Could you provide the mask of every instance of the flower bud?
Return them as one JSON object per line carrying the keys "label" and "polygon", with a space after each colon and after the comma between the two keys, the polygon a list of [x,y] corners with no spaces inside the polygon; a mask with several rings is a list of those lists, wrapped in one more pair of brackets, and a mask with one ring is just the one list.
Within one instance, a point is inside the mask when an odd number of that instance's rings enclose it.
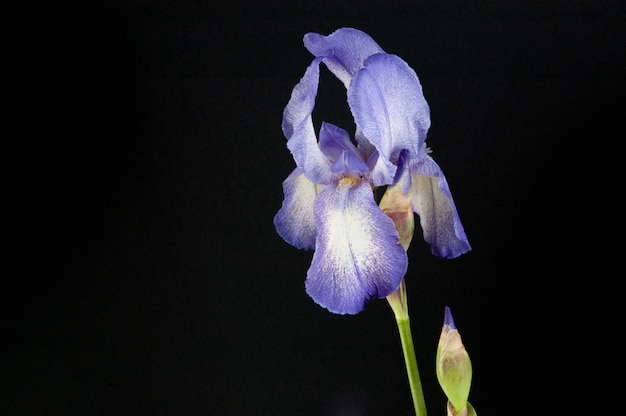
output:
{"label": "flower bud", "polygon": [[439,341],[436,357],[436,372],[439,383],[453,408],[448,410],[448,414],[452,410],[454,415],[460,415],[466,407],[470,389],[472,374],[471,362],[468,354],[462,342],[461,337],[456,327],[449,307],[445,306],[444,323]]}
{"label": "flower bud", "polygon": [[391,218],[399,235],[399,242],[406,251],[408,249],[414,234],[415,220],[413,211],[408,193],[410,188],[410,175],[408,170],[405,166],[401,166],[403,172],[399,181],[394,186],[388,186],[379,204],[379,206],[384,213]]}

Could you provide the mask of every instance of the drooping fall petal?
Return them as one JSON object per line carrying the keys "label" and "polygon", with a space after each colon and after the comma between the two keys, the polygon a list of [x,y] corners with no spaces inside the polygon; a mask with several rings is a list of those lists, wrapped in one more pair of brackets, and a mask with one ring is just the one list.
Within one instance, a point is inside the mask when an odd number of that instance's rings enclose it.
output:
{"label": "drooping fall petal", "polygon": [[446,179],[442,171],[435,161],[427,154],[423,153],[420,158],[411,161],[410,169],[412,174],[411,197],[411,203],[414,210],[420,217],[420,222],[423,232],[424,240],[430,244],[432,253],[442,258],[455,258],[471,250],[469,243],[460,219]]}
{"label": "drooping fall petal", "polygon": [[398,242],[398,235],[390,218],[381,211],[374,200],[370,183],[353,178],[344,178],[335,186],[327,186],[316,198],[314,209],[317,234],[316,247],[311,266],[307,274],[306,291],[317,303],[334,313],[343,314],[355,314],[361,311],[370,299],[383,298],[398,288],[407,268],[407,256],[402,246]]}
{"label": "drooping fall petal", "polygon": [[283,183],[284,198],[282,206],[274,218],[274,224],[278,234],[287,242],[297,248],[304,249],[314,249],[316,236],[313,208],[315,198],[324,186],[313,183],[305,177],[300,168],[296,168],[285,180]]}

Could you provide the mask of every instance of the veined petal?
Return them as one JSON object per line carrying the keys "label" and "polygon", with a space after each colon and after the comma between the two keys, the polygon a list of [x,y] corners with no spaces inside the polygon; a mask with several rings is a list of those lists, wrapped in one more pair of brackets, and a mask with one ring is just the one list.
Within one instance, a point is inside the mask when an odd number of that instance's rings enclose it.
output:
{"label": "veined petal", "polygon": [[319,192],[323,189],[323,185],[318,185],[312,182],[305,177],[300,168],[296,168],[283,182],[283,186],[284,198],[281,209],[276,214],[273,221],[277,232],[285,241],[299,249],[314,249],[315,245],[316,233],[314,221],[313,208],[315,198]]}
{"label": "veined petal", "polygon": [[423,153],[418,159],[411,160],[410,170],[412,175],[411,196],[411,204],[413,209],[419,216],[424,238],[431,246],[432,254],[445,258],[455,258],[471,250],[468,240],[458,214],[446,179],[441,169],[428,154]]}
{"label": "veined petal", "polygon": [[329,183],[333,177],[330,168],[330,163],[319,147],[312,120],[312,114],[317,93],[319,78],[319,64],[321,57],[312,62],[299,82],[294,88],[289,101],[283,112],[282,129],[287,140],[287,146],[291,152],[297,165],[312,182],[323,184]]}
{"label": "veined petal", "polygon": [[411,157],[416,157],[426,137],[430,124],[429,107],[423,95],[421,84],[414,70],[404,61],[397,56],[383,53],[370,56],[364,63],[364,67],[355,74],[348,90],[348,100],[352,113],[361,132],[378,151],[388,170],[388,184],[393,179],[396,169],[395,164],[400,152],[405,149],[409,151]]}
{"label": "veined petal", "polygon": [[352,178],[344,178],[335,185],[329,185],[316,197],[314,210],[317,233],[316,248],[306,282],[306,291],[316,302],[330,311],[339,314],[355,314],[361,311],[370,299],[385,297],[398,288],[407,269],[408,260],[391,219],[383,213],[374,200],[370,183]]}
{"label": "veined petal", "polygon": [[352,28],[341,28],[327,36],[316,33],[307,33],[304,37],[304,45],[315,57],[324,57],[324,62],[332,73],[343,82],[347,90],[352,75],[361,68],[366,58],[376,53],[384,52],[382,48],[367,34],[359,30]]}

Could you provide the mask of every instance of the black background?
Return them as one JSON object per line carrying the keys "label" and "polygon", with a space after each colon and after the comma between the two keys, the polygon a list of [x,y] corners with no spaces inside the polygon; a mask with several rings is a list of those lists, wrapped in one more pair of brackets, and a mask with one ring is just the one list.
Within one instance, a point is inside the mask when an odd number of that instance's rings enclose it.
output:
{"label": "black background", "polygon": [[[452,1],[249,3],[238,0],[228,3],[157,1],[68,2],[7,12],[8,34],[5,40],[5,172],[9,266],[5,277],[0,412],[9,415],[411,415],[412,405],[394,318],[385,300],[376,300],[357,316],[335,316],[315,304],[304,292],[304,280],[312,253],[288,246],[275,232],[271,219],[282,203],[281,182],[295,166],[280,128],[283,107],[312,58],[301,43],[305,32],[328,33],[346,25],[368,32],[387,52],[399,55],[418,73],[431,109],[432,125],[427,142],[446,175],[473,251],[451,261],[433,257],[418,230],[411,246],[407,280],[412,328],[429,414],[444,415],[445,398],[435,378],[434,359],[445,304],[450,306],[475,368],[470,399],[479,415],[522,414],[547,402],[557,406],[553,383],[561,376],[559,319],[576,311],[575,302],[563,302],[564,264],[578,260],[584,243],[577,240],[586,213],[576,204],[591,193],[583,178],[591,174],[595,145],[609,142],[622,118],[624,85],[624,7],[617,1]],[[326,71],[322,78],[315,117],[352,129],[343,90]]]}

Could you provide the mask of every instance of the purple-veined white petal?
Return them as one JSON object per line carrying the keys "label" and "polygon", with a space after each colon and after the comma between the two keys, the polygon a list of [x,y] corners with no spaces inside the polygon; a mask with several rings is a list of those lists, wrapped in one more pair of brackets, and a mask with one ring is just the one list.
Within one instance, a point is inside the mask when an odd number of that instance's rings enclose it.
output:
{"label": "purple-veined white petal", "polygon": [[409,150],[410,157],[416,157],[426,137],[430,124],[429,107],[423,95],[422,88],[415,71],[408,66],[405,61],[394,55],[386,54],[377,54],[369,57],[365,62],[364,67],[355,74],[348,90],[348,102],[353,115],[362,135],[377,149],[388,171],[386,181],[390,184],[395,175],[397,158],[403,149]]}
{"label": "purple-veined white petal", "polygon": [[322,59],[318,58],[312,62],[299,82],[294,88],[289,101],[283,112],[282,129],[287,141],[287,147],[291,152],[297,165],[312,182],[323,184],[329,183],[332,179],[333,174],[330,169],[330,163],[319,147],[312,120],[312,114],[317,93],[319,78],[319,63]]}
{"label": "purple-veined white petal", "polygon": [[315,244],[316,234],[313,209],[315,197],[325,187],[312,182],[305,177],[300,168],[295,168],[292,172],[283,182],[284,199],[281,207],[274,217],[273,221],[278,234],[287,242],[297,248],[302,249],[315,249]]}
{"label": "purple-veined white petal", "polygon": [[341,28],[326,36],[316,33],[307,33],[304,37],[304,45],[315,57],[324,57],[324,62],[331,72],[340,80],[341,80],[347,89],[353,74],[361,68],[365,59],[371,55],[384,52],[382,48],[367,34],[357,29],[351,28]]}
{"label": "purple-veined white petal", "polygon": [[391,219],[383,213],[374,200],[370,183],[353,178],[344,178],[337,183],[327,186],[315,199],[314,213],[317,234],[316,247],[311,266],[307,274],[306,291],[316,302],[330,311],[339,314],[355,314],[361,311],[370,299],[385,297],[397,289],[407,269],[408,262],[406,253],[398,241],[399,238]]}
{"label": "purple-veined white petal", "polygon": [[410,170],[412,175],[411,196],[411,204],[414,212],[418,214],[423,232],[424,240],[430,244],[432,254],[442,258],[455,258],[471,250],[468,240],[461,222],[446,179],[441,169],[429,155],[424,152],[419,158],[411,160]]}

